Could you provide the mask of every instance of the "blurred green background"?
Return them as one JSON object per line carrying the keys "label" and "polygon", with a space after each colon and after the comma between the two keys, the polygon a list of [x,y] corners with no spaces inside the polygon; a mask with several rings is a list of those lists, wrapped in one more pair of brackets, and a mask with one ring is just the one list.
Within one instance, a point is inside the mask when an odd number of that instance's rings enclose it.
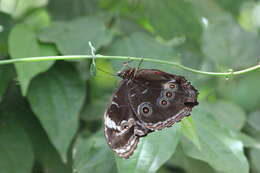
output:
{"label": "blurred green background", "polygon": [[[107,145],[103,133],[103,114],[108,104],[113,91],[120,79],[98,70],[96,76],[90,75],[90,60],[68,60],[13,64],[0,66],[0,173],[155,173],[260,173],[260,70],[237,76],[218,77],[196,74],[168,65],[144,62],[141,68],[154,68],[185,76],[200,92],[199,99],[200,105],[194,109],[191,116],[170,128],[150,134],[141,140],[135,153],[130,159],[124,160],[113,154]],[[146,57],[176,62],[192,68],[208,71],[228,72],[229,69],[238,70],[253,66],[260,62],[260,1],[254,0],[118,0],[0,0],[0,60],[40,56],[71,55],[82,55],[91,54],[88,42],[91,41],[99,54],[105,55]],[[97,67],[114,74],[122,68],[123,61],[109,60],[97,60]],[[133,62],[131,66],[136,67],[138,62]]]}

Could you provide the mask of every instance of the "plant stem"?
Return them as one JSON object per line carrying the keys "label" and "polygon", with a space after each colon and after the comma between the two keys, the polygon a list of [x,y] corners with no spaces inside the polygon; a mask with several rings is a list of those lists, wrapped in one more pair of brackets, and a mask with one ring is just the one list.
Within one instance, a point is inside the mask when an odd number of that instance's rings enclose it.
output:
{"label": "plant stem", "polygon": [[[228,77],[242,74],[259,69],[260,69],[260,64],[251,67],[238,71],[233,71],[231,70],[227,72],[209,72],[198,70],[191,68],[185,66],[175,62],[173,62],[162,60],[150,58],[127,57],[123,56],[112,56],[96,55],[95,59],[102,59],[121,60],[126,60],[141,61],[139,60],[143,59],[143,61],[158,63],[167,64],[172,65],[181,69],[189,71],[194,73],[206,75],[215,76],[223,76]],[[0,60],[0,65],[9,64],[19,63],[32,62],[51,61],[60,60],[74,60],[87,59],[91,59],[94,57],[91,55],[68,55],[66,56],[55,56],[35,57],[21,58],[4,60]]]}

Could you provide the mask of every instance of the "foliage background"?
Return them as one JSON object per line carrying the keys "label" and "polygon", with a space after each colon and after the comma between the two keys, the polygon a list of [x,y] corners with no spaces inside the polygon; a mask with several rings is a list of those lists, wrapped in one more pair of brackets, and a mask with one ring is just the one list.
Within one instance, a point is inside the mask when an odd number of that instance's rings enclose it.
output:
{"label": "foliage background", "polygon": [[[200,105],[195,108],[190,117],[168,129],[150,134],[140,142],[134,156],[127,160],[123,160],[114,155],[105,142],[102,129],[102,116],[119,79],[97,70],[97,76],[90,76],[90,60],[68,61],[23,63],[0,66],[0,173],[86,173],[90,172],[105,173],[185,173],[212,173],[216,172],[235,173],[260,172],[260,91],[260,70],[238,76],[218,77],[195,74],[166,65],[144,62],[142,67],[159,69],[186,76],[200,92],[199,99]],[[0,0],[0,60],[53,55],[90,54],[89,41],[93,43],[99,54],[128,56],[147,57],[177,62],[190,67],[207,71],[221,71],[226,72],[230,69],[239,70],[259,63],[260,45],[259,33],[260,23],[260,2],[256,0],[165,0],[161,1],[149,0],[48,0]],[[111,60],[97,60],[97,66],[102,69],[114,73],[122,68],[122,61]]]}

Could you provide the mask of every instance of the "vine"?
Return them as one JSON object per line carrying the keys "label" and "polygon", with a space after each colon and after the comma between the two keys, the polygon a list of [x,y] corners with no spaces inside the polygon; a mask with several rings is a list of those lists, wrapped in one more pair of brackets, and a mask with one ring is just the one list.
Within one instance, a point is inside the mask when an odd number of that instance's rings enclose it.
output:
{"label": "vine", "polygon": [[[223,76],[227,77],[232,76],[243,74],[260,69],[260,63],[254,66],[242,70],[236,71],[231,70],[233,69],[229,69],[228,72],[211,72],[203,71],[195,69],[188,67],[176,62],[173,62],[162,60],[150,58],[129,57],[123,56],[111,56],[99,55],[95,55],[95,59],[101,59],[122,60],[126,60],[139,61],[141,60],[149,62],[160,63],[165,64],[172,65],[181,69],[189,71],[194,73],[206,75],[215,76]],[[21,63],[36,62],[46,61],[65,60],[72,60],[89,59],[93,59],[93,55],[69,55],[65,56],[52,56],[36,57],[20,58],[14,59],[0,60],[0,65],[9,64]]]}

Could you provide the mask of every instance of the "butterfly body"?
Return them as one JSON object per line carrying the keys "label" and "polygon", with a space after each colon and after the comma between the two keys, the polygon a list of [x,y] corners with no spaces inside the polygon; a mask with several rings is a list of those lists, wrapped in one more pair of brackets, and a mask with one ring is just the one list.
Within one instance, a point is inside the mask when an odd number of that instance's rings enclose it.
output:
{"label": "butterfly body", "polygon": [[160,130],[167,127],[171,127],[174,123],[178,122],[186,116],[189,116],[193,107],[198,104],[197,99],[198,92],[184,77],[171,74],[161,71],[153,69],[140,69],[131,68],[117,74],[123,79],[120,83],[118,88],[114,93],[110,104],[104,115],[104,133],[109,146],[121,157],[127,158],[132,155],[137,146],[140,137],[143,137],[156,130]]}

